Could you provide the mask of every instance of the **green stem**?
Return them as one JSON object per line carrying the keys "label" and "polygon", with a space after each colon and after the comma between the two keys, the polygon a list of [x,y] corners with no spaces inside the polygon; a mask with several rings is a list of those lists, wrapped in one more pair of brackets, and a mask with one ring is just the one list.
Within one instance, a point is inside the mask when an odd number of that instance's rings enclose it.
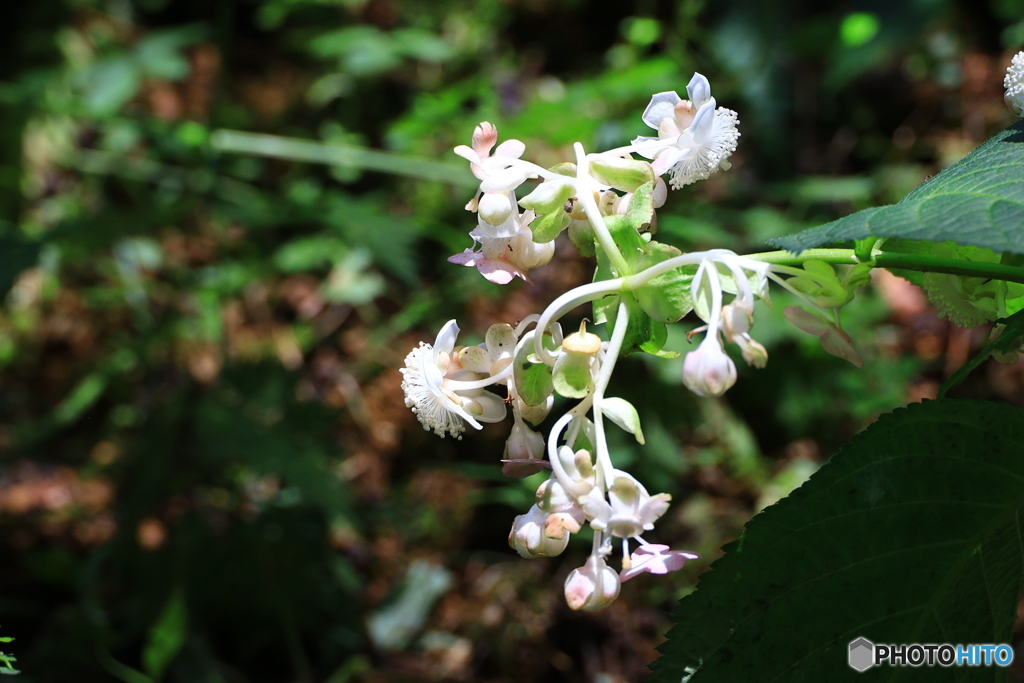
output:
{"label": "green stem", "polygon": [[902,269],[944,273],[963,276],[1002,280],[1010,282],[1024,283],[1024,268],[995,263],[977,262],[918,255],[884,252],[875,255],[875,265],[889,269]]}
{"label": "green stem", "polygon": [[[979,262],[912,254],[876,251],[873,255],[873,263],[875,267],[944,273],[962,276],[1002,280],[1010,282],[1024,283],[1024,268],[999,263]],[[852,265],[859,263],[853,249],[810,249],[801,252],[799,256],[787,251],[765,252],[747,255],[746,258],[784,266],[798,266],[809,260],[820,260],[830,263]]]}
{"label": "green stem", "polygon": [[787,266],[802,266],[807,260],[819,260],[829,263],[855,265],[858,261],[853,249],[807,249],[797,255],[785,250],[750,254],[744,257],[769,263]]}
{"label": "green stem", "polygon": [[607,255],[616,274],[622,276],[628,274],[628,265],[613,239],[594,198],[592,181],[589,174],[589,161],[581,144],[577,142],[574,146],[577,159],[577,196],[594,230],[600,246]]}

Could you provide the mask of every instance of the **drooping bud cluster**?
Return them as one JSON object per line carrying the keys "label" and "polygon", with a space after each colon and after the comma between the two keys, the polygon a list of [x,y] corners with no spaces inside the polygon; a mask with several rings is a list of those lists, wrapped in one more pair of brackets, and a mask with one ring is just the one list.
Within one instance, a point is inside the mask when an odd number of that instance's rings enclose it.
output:
{"label": "drooping bud cluster", "polygon": [[[753,324],[755,297],[766,299],[768,264],[736,256],[730,252],[715,250],[710,257],[701,262],[691,284],[691,295],[695,304],[694,311],[707,324],[693,332],[706,331],[704,339],[697,349],[688,353],[684,361],[683,383],[693,392],[704,397],[720,396],[735,384],[737,376],[735,364],[724,349],[723,341],[739,345],[744,362],[759,369],[767,363],[767,353],[764,347],[750,336],[749,332]],[[730,293],[734,298],[727,304],[723,304],[723,297]]]}

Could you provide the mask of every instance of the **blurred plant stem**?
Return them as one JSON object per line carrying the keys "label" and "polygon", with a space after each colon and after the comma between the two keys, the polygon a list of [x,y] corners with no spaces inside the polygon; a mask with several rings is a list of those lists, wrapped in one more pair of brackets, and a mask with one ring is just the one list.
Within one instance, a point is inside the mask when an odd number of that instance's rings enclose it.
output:
{"label": "blurred plant stem", "polygon": [[377,171],[466,187],[475,187],[480,183],[462,165],[450,164],[408,157],[363,147],[321,143],[294,138],[265,134],[220,129],[213,132],[210,139],[211,146],[218,152],[237,153]]}

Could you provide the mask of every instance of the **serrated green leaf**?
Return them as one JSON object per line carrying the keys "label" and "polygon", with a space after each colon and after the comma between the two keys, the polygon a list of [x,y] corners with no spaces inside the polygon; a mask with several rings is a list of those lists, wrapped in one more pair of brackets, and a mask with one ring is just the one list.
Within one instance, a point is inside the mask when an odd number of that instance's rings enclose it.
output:
{"label": "serrated green leaf", "polygon": [[[1024,458],[1024,411],[1008,405],[971,401],[939,401],[913,405],[884,416],[859,435],[794,493],[755,517],[739,540],[726,546],[726,554],[703,575],[696,591],[683,599],[649,683],[778,681],[782,682],[944,680],[934,668],[876,667],[865,678],[847,665],[848,642],[862,636],[875,643],[997,643],[1011,640],[1024,569],[1024,543],[1020,531],[1024,518]],[[962,667],[955,670],[957,682],[999,680],[991,667]]]}
{"label": "serrated green leaf", "polygon": [[613,422],[624,430],[634,435],[637,441],[641,444],[645,443],[638,413],[632,404],[621,398],[612,397],[603,399],[600,404],[602,412]]}
{"label": "serrated green leaf", "polygon": [[807,231],[771,240],[780,248],[796,252],[826,244],[878,236],[937,242],[947,241],[988,248],[998,253],[1009,252],[1024,255],[1024,122],[1019,122],[996,135],[959,162],[944,170],[911,192],[897,204],[868,209]]}
{"label": "serrated green leaf", "polygon": [[513,373],[516,390],[520,398],[529,406],[536,406],[544,404],[553,391],[553,386],[551,370],[546,364],[531,361],[532,344],[523,344],[518,349],[514,360]]}

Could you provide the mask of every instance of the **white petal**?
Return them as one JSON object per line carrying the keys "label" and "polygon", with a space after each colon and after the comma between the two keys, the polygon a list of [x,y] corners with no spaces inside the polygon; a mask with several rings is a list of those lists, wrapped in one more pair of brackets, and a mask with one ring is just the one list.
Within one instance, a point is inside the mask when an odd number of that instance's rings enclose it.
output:
{"label": "white petal", "polygon": [[454,153],[474,164],[480,164],[481,160],[478,154],[474,150],[467,146],[463,145],[460,145],[454,148]]}
{"label": "white petal", "polygon": [[675,140],[664,140],[658,137],[653,137],[639,136],[631,142],[635,152],[646,159],[653,159],[663,150],[670,146],[674,145]]}
{"label": "white petal", "polygon": [[714,98],[710,98],[705,103],[701,105],[690,127],[695,143],[699,146],[705,146],[711,139],[713,130],[715,115],[716,102]]}
{"label": "white petal", "polygon": [[530,170],[521,165],[517,165],[490,173],[488,177],[481,183],[480,188],[482,192],[509,192],[514,190],[526,180],[531,174]]}
{"label": "white petal", "polygon": [[454,348],[456,340],[460,330],[455,319],[452,319],[445,324],[437,335],[434,345],[435,359],[438,353],[443,352],[447,354],[451,354]]}
{"label": "white petal", "polygon": [[494,151],[493,156],[498,157],[520,158],[525,151],[525,144],[517,139],[510,139],[500,144]]}
{"label": "white petal", "polygon": [[484,391],[474,399],[482,409],[482,413],[476,416],[481,422],[491,423],[500,421],[505,418],[507,413],[504,401],[501,397],[491,392]]}
{"label": "white petal", "polygon": [[493,361],[509,357],[515,352],[517,341],[514,330],[510,325],[499,323],[490,326],[487,331],[485,338],[485,342],[488,353]]}
{"label": "white petal", "polygon": [[657,130],[660,123],[663,119],[674,117],[674,111],[675,105],[682,100],[677,93],[673,91],[667,91],[653,95],[650,102],[642,115],[642,120],[650,127]]}
{"label": "white petal", "polygon": [[700,74],[695,72],[694,75],[686,88],[688,93],[689,100],[698,106],[711,97],[711,88],[707,78]]}

